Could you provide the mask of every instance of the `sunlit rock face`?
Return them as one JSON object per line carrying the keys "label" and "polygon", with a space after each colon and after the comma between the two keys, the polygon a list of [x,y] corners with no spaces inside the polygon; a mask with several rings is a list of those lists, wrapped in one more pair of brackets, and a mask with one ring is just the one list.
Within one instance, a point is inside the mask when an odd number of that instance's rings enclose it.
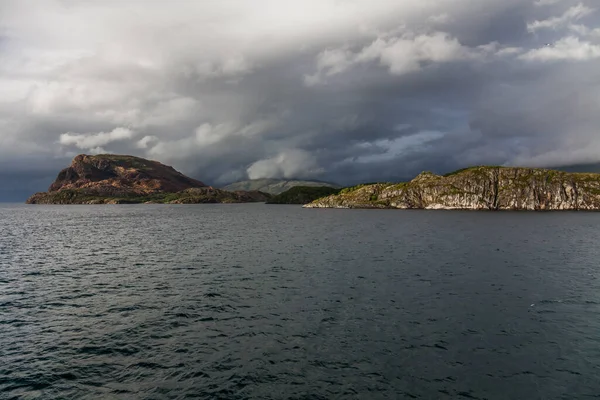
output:
{"label": "sunlit rock face", "polygon": [[305,207],[312,208],[388,208],[411,209],[457,209],[480,210],[600,210],[600,174],[572,173],[541,169],[501,167],[488,167],[484,166],[464,169],[442,176],[426,172],[420,174],[410,182],[394,184],[382,184],[366,185],[343,190],[340,194],[317,200]]}

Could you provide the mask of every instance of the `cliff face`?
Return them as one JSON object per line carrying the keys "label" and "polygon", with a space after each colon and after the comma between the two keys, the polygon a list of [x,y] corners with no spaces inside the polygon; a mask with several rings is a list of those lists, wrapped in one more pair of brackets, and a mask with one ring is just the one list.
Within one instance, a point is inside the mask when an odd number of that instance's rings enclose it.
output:
{"label": "cliff face", "polygon": [[424,172],[410,182],[395,184],[381,184],[365,185],[342,190],[340,194],[320,199],[304,206],[310,208],[388,208],[411,209],[457,209],[480,210],[600,210],[600,174],[580,173],[570,173],[541,169],[500,167],[473,167],[442,176]]}
{"label": "cliff face", "polygon": [[130,156],[110,155],[100,155],[94,156],[80,155],[75,157],[71,165],[60,172],[48,192],[35,194],[27,200],[28,204],[107,204],[152,202],[153,203],[200,203],[266,201],[269,197],[263,193],[239,192],[233,193],[211,188],[200,181],[187,177],[171,167],[158,162]]}

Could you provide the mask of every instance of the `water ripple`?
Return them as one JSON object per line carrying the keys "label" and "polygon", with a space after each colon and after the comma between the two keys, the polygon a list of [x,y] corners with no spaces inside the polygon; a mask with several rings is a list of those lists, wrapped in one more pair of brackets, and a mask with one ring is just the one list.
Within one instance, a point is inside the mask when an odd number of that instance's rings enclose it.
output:
{"label": "water ripple", "polygon": [[0,398],[249,399],[394,399],[398,398],[467,399],[551,399],[600,398],[600,272],[597,267],[600,214],[463,213],[342,210],[310,210],[254,204],[177,207],[126,206],[34,207],[0,205]]}

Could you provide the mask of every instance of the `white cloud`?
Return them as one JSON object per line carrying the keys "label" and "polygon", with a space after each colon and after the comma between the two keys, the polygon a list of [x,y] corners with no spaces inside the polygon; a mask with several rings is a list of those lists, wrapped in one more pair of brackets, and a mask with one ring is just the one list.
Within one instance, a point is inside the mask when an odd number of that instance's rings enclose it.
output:
{"label": "white cloud", "polygon": [[[224,152],[232,145],[238,145],[241,143],[245,143],[249,140],[259,140],[262,135],[268,133],[272,129],[278,126],[279,122],[275,116],[269,118],[259,119],[246,124],[234,121],[230,121],[216,124],[208,123],[203,123],[195,129],[192,135],[187,136],[173,140],[169,140],[169,138],[158,138],[148,141],[146,154],[154,158],[163,159],[167,161],[183,159],[201,155],[208,157],[214,157],[218,158],[218,154]],[[240,151],[244,151],[243,147]]]}
{"label": "white cloud", "polygon": [[523,52],[523,49],[519,47],[504,47],[506,48],[499,49],[496,53],[496,55],[502,57],[502,56],[506,56],[515,55]]}
{"label": "white cloud", "polygon": [[326,75],[332,75],[345,71],[354,61],[354,54],[347,50],[343,49],[336,49],[330,50],[328,49],[319,54],[317,58],[317,69],[326,71]]}
{"label": "white cloud", "polygon": [[424,146],[433,141],[444,137],[443,132],[431,131],[426,131],[404,136],[392,140],[388,139],[378,140],[374,142],[362,144],[363,150],[368,150],[370,154],[363,155],[346,159],[341,163],[363,163],[363,164],[384,162],[396,159],[411,152],[422,150]]}
{"label": "white cloud", "polygon": [[554,45],[528,51],[520,56],[521,59],[529,61],[538,61],[545,62],[549,61],[566,60],[584,61],[593,59],[600,58],[600,45],[596,45],[586,41],[580,41],[578,37],[570,36],[561,39],[554,44]]}
{"label": "white cloud", "polygon": [[140,149],[148,149],[151,144],[156,142],[159,139],[155,136],[145,136],[136,143],[136,147]]}
{"label": "white cloud", "polygon": [[92,148],[88,150],[89,153],[93,155],[104,154],[108,154],[112,153],[108,151],[103,148],[98,146],[99,147]]}
{"label": "white cloud", "polygon": [[585,37],[596,38],[600,38],[600,28],[595,28],[593,29],[581,24],[571,24],[569,27],[570,30],[581,36]]}
{"label": "white cloud", "polygon": [[443,14],[438,14],[430,16],[428,19],[428,21],[434,24],[443,24],[447,23],[451,21],[451,17],[446,13],[441,13]]}
{"label": "white cloud", "polygon": [[569,25],[569,30],[570,30],[581,36],[586,36],[590,33],[590,29],[586,26],[581,24],[573,24]]}
{"label": "white cloud", "polygon": [[195,132],[195,136],[197,144],[201,146],[208,146],[216,143],[223,139],[227,136],[230,135],[235,128],[230,124],[220,124],[216,126],[212,126],[210,123],[205,123],[198,127]]}
{"label": "white cloud", "polygon": [[461,45],[458,40],[443,32],[438,32],[428,35],[422,35],[414,36],[410,35],[398,38],[393,38],[388,40],[378,39],[369,46],[363,49],[357,58],[360,61],[369,61],[378,59],[382,65],[388,66],[392,74],[399,75],[415,71],[420,69],[423,63],[430,62],[439,63],[453,61],[467,58],[469,55],[469,50]]}
{"label": "white cloud", "polygon": [[74,146],[80,149],[86,149],[92,152],[98,153],[99,152],[106,152],[101,147],[113,142],[126,140],[135,137],[135,132],[127,128],[118,127],[109,132],[87,133],[82,134],[69,132],[60,135],[59,143],[64,146]]}
{"label": "white cloud", "polygon": [[528,31],[533,32],[542,29],[553,29],[555,30],[568,24],[573,21],[577,21],[593,13],[595,10],[581,3],[580,3],[568,9],[565,13],[560,16],[551,18],[544,20],[536,20],[527,24]]}
{"label": "white cloud", "polygon": [[521,53],[524,50],[520,47],[506,47],[497,42],[493,42],[483,45],[477,46],[477,48],[471,50],[471,57],[476,60],[484,60],[492,58],[492,60],[494,56],[501,57],[509,56]]}
{"label": "white cloud", "polygon": [[377,61],[388,68],[391,74],[400,75],[417,71],[427,62],[440,63],[470,58],[470,50],[460,44],[458,40],[443,32],[437,32],[430,34],[416,35],[412,33],[406,33],[399,37],[379,37],[355,53],[347,49],[331,49],[321,52],[316,59],[317,73],[305,76],[305,83],[310,86],[322,81],[323,76],[332,76],[345,71],[355,64]]}
{"label": "white cloud", "polygon": [[272,158],[260,160],[252,164],[247,170],[248,177],[251,179],[270,178],[284,178],[289,179],[296,178],[313,177],[324,171],[319,167],[315,156],[308,152],[298,149],[291,149],[283,152]]}
{"label": "white cloud", "polygon": [[553,5],[563,0],[537,0],[533,3],[537,6],[540,6]]}
{"label": "white cloud", "polygon": [[232,136],[245,137],[250,137],[261,134],[276,126],[278,122],[274,119],[262,119],[260,120],[254,121],[246,125],[230,122],[213,125],[209,123],[205,123],[198,127],[195,132],[195,137],[198,144],[202,146],[205,146],[213,144]]}
{"label": "white cloud", "polygon": [[356,62],[356,56],[350,51],[346,49],[326,49],[318,55],[316,60],[317,72],[312,75],[304,75],[304,81],[307,86],[311,86],[323,82],[321,75],[330,76],[343,72],[350,67]]}
{"label": "white cloud", "polygon": [[331,76],[339,74],[358,64],[378,61],[380,65],[387,67],[390,73],[394,75],[401,75],[421,70],[426,65],[433,63],[445,63],[464,60],[484,60],[496,56],[502,57],[519,54],[525,51],[520,47],[503,46],[497,41],[471,48],[463,45],[448,33],[442,32],[415,35],[414,33],[406,32],[400,36],[382,35],[355,53],[346,48],[324,50],[317,56],[316,65],[317,69],[314,74],[304,76],[304,81],[307,86],[313,86],[320,83],[325,83],[325,78]]}

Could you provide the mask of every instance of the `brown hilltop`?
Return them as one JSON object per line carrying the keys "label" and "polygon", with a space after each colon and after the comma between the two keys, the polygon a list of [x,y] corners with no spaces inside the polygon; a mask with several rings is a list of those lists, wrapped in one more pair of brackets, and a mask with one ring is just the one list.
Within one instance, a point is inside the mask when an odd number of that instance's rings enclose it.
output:
{"label": "brown hilltop", "polygon": [[231,202],[266,201],[268,196],[258,192],[228,192],[212,188],[200,181],[187,177],[173,168],[158,162],[132,156],[120,155],[78,155],[73,160],[70,166],[60,171],[57,178],[46,193],[37,193],[28,200],[28,204],[91,204],[152,202],[163,203],[208,203]]}
{"label": "brown hilltop", "polygon": [[145,194],[156,192],[176,192],[191,188],[206,187],[203,182],[187,177],[171,167],[156,161],[152,161],[132,156],[102,155],[91,156],[87,155],[77,155],[71,165],[60,172],[56,180],[49,188],[49,192],[53,192],[68,189],[78,189],[93,188],[113,192],[124,191]]}

